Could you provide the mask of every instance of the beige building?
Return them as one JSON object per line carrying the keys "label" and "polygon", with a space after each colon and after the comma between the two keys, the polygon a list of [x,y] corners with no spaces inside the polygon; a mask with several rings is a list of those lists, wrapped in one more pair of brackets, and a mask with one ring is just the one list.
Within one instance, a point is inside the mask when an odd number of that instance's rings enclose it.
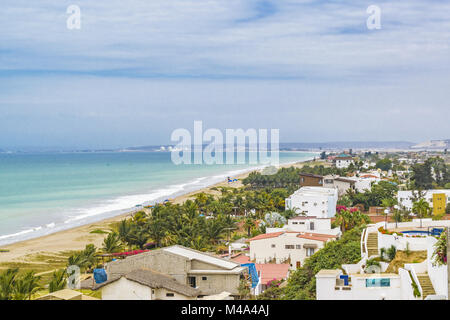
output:
{"label": "beige building", "polygon": [[138,269],[124,275],[113,276],[105,282],[97,285],[92,289],[97,290],[101,290],[102,296],[102,300],[194,300],[199,296],[200,292],[196,289],[180,283],[173,278],[164,274],[145,269]]}
{"label": "beige building", "polygon": [[337,237],[333,235],[316,233],[302,232],[282,231],[282,232],[267,233],[259,235],[249,240],[250,244],[250,259],[257,263],[289,263],[291,269],[299,268],[303,263],[306,258],[312,255],[318,250],[322,248],[326,242],[333,240]]}
{"label": "beige building", "polygon": [[334,175],[328,175],[324,177],[324,184],[323,186],[327,188],[334,188],[338,189],[338,195],[341,196],[347,193],[348,190],[353,190],[353,192],[356,188],[355,187],[356,181],[351,179]]}
{"label": "beige building", "polygon": [[181,246],[176,245],[169,247],[151,251],[132,256],[125,259],[107,264],[106,271],[109,279],[127,274],[132,271],[140,269],[147,269],[170,276],[181,284],[200,290],[200,296],[219,294],[225,291],[235,296],[239,295],[238,290],[241,279],[246,277],[249,268],[242,267],[237,263],[210,255],[202,252]]}

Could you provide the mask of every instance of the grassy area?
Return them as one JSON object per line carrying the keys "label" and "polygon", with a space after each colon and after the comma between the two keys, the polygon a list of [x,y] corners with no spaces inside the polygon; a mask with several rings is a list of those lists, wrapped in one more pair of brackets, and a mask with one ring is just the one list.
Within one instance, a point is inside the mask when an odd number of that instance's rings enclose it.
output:
{"label": "grassy area", "polygon": [[419,263],[424,261],[427,257],[427,252],[425,251],[411,251],[408,256],[405,251],[397,251],[395,258],[391,261],[386,271],[386,273],[398,273],[398,268],[403,268],[406,263]]}
{"label": "grassy area", "polygon": [[108,234],[109,232],[110,231],[106,231],[101,229],[96,229],[89,232],[92,234]]}
{"label": "grassy area", "polygon": [[19,274],[21,274],[31,270],[37,272],[35,273],[41,276],[40,285],[44,286],[48,285],[52,276],[53,271],[58,269],[65,268],[67,264],[67,258],[74,252],[68,251],[63,252],[55,253],[47,253],[31,254],[26,256],[20,261],[8,262],[0,263],[0,272],[12,268],[19,268]]}

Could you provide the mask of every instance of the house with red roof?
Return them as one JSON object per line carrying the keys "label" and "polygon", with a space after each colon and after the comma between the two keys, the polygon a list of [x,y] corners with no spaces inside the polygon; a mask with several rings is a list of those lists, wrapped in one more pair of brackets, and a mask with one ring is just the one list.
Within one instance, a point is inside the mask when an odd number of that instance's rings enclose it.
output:
{"label": "house with red roof", "polygon": [[[269,263],[255,263],[256,270],[257,270],[261,285],[262,292],[269,287],[273,281],[287,280],[289,276],[290,272],[290,264],[286,263],[281,264]],[[231,258],[231,260],[237,263],[242,264],[251,263],[250,258],[246,255],[241,253]]]}

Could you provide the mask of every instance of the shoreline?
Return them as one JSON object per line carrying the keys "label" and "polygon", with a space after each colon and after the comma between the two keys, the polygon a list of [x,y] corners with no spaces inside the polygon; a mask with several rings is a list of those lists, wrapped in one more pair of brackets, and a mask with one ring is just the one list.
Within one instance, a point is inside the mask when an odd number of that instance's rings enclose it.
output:
{"label": "shoreline", "polygon": [[[124,213],[97,221],[88,223],[34,238],[23,240],[0,246],[0,263],[15,262],[30,262],[26,257],[31,255],[45,252],[58,253],[70,251],[82,250],[87,244],[92,243],[97,247],[101,247],[103,240],[106,235],[105,233],[90,233],[95,230],[109,230],[111,224],[132,216],[135,212],[145,209],[141,207],[131,209]],[[209,189],[216,187],[224,186],[238,188],[242,186],[241,180],[248,176],[252,172],[261,170],[261,168],[252,168],[245,172],[232,177],[239,180],[230,185],[226,180],[203,187],[174,197],[171,201],[176,204],[180,204],[197,194],[203,192],[217,195],[219,193]],[[306,160],[296,160],[296,161],[279,165],[279,168],[286,167],[300,167],[313,160],[311,158]]]}

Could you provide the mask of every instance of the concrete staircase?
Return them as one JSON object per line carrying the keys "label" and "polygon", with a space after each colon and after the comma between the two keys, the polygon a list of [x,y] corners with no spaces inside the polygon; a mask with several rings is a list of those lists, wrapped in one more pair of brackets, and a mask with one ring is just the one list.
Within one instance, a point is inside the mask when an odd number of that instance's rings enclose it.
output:
{"label": "concrete staircase", "polygon": [[424,299],[429,295],[434,295],[436,294],[434,288],[428,275],[429,274],[417,274],[418,279],[423,292],[422,297]]}
{"label": "concrete staircase", "polygon": [[367,242],[367,246],[368,256],[377,255],[379,254],[378,249],[378,234],[377,232],[373,232],[368,234]]}

